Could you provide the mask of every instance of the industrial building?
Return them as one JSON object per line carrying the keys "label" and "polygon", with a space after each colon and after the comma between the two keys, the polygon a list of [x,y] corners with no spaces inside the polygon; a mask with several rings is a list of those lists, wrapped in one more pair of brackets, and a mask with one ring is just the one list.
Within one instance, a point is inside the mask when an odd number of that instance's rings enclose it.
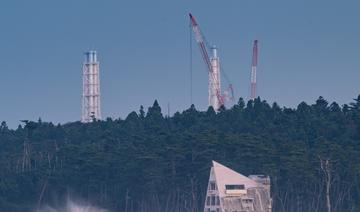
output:
{"label": "industrial building", "polygon": [[217,162],[213,161],[212,163],[205,202],[204,212],[271,212],[272,208],[272,200],[270,194],[270,177],[263,175],[251,175],[247,177]]}
{"label": "industrial building", "polygon": [[85,53],[85,60],[83,64],[82,73],[83,80],[82,103],[82,117],[81,121],[84,123],[90,122],[96,119],[96,120],[101,119],[100,100],[100,90],[99,67],[99,63],[97,59],[97,55],[96,51],[89,51]]}

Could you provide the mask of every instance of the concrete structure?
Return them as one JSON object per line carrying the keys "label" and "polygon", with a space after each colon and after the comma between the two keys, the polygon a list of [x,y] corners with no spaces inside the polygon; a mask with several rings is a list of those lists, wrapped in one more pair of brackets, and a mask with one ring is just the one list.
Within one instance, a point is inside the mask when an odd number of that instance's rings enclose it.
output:
{"label": "concrete structure", "polygon": [[268,176],[260,175],[251,175],[248,177],[242,175],[214,161],[210,173],[207,192],[205,201],[204,212],[271,212],[272,208],[272,200],[270,196],[270,179]]}
{"label": "concrete structure", "polygon": [[96,51],[90,51],[85,53],[85,61],[83,64],[82,74],[83,80],[82,104],[82,117],[81,121],[85,123],[90,122],[94,119],[101,119],[100,100],[100,90],[99,67],[99,63],[97,60],[97,55]]}

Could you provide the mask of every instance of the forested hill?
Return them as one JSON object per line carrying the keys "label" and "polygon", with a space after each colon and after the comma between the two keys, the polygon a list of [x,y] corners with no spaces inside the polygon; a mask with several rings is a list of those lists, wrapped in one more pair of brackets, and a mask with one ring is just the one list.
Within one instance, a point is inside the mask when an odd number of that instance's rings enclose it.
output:
{"label": "forested hill", "polygon": [[0,128],[0,211],[33,211],[39,205],[56,205],[61,203],[68,195],[114,211],[151,212],[165,212],[202,211],[211,161],[215,160],[244,174],[266,174],[271,176],[274,212],[306,212],[325,211],[326,203],[326,178],[319,161],[329,161],[331,172],[331,184],[330,195],[333,212],[347,211],[360,212],[360,96],[347,105],[340,106],[336,103],[329,103],[321,97],[313,104],[300,103],[295,109],[281,107],[275,103],[271,105],[259,98],[245,103],[242,99],[230,109],[223,108],[216,114],[211,107],[206,111],[199,111],[193,106],[182,112],[177,112],[171,117],[165,117],[156,101],[146,112],[141,106],[140,112],[132,112],[124,119],[108,119],[87,124],[77,122],[60,125],[40,121],[31,122],[15,130],[8,129],[4,121]]}

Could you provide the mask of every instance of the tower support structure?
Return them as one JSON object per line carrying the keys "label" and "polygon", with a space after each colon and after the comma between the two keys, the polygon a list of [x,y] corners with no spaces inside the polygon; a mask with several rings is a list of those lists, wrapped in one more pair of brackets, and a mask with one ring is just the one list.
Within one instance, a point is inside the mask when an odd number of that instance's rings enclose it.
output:
{"label": "tower support structure", "polygon": [[223,103],[221,103],[219,98],[221,95],[221,89],[220,70],[220,63],[219,58],[217,55],[217,48],[213,45],[212,50],[213,55],[210,59],[211,65],[211,70],[212,71],[208,72],[209,78],[209,84],[208,82],[209,89],[208,93],[209,97],[209,106],[212,106],[216,112],[219,109]]}
{"label": "tower support structure", "polygon": [[99,67],[99,63],[97,59],[97,51],[89,51],[85,53],[85,60],[83,64],[82,71],[83,88],[82,93],[82,116],[81,121],[84,123],[91,122],[95,119],[101,119],[100,96],[100,88]]}
{"label": "tower support structure", "polygon": [[257,97],[257,92],[256,94],[257,86],[257,72],[258,54],[258,41],[256,40],[254,41],[253,50],[252,64],[251,69],[251,88],[250,99],[253,100]]}

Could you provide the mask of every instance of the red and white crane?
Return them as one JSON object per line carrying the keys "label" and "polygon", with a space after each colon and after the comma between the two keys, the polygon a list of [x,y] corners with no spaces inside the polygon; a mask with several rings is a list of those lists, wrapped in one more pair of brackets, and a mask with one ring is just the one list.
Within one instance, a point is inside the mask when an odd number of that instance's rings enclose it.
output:
{"label": "red and white crane", "polygon": [[[206,40],[202,34],[198,24],[193,15],[189,13],[190,18],[191,26],[195,35],[195,39],[198,44],[201,54],[206,66],[208,71],[209,81],[209,106],[213,106],[214,110],[218,110],[221,106],[225,104],[225,101],[234,99],[233,94],[233,89],[231,84],[229,82],[229,86],[224,94],[221,93],[220,69],[219,57],[217,55],[217,48],[214,46],[209,48],[206,44],[207,44]],[[208,53],[208,49],[211,49],[213,53],[212,57],[210,58]]]}
{"label": "red and white crane", "polygon": [[255,40],[253,46],[252,67],[251,65],[251,90],[250,99],[253,100],[257,97],[256,91],[257,87],[257,73],[258,55],[258,40]]}

